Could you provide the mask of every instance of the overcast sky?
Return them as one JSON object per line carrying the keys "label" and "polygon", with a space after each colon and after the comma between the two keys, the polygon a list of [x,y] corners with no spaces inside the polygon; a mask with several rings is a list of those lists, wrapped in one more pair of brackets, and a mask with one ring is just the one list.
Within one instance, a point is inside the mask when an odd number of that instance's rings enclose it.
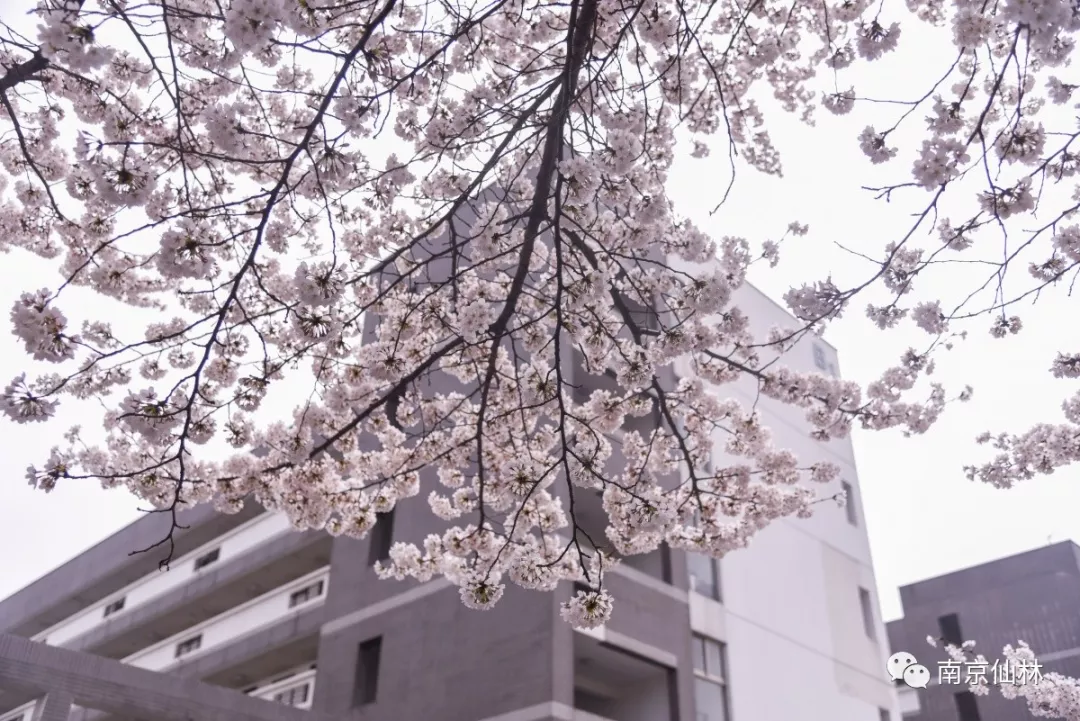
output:
{"label": "overcast sky", "polygon": [[[939,361],[937,379],[956,391],[969,383],[975,387],[975,397],[968,405],[954,406],[928,435],[905,440],[899,432],[857,432],[854,441],[862,496],[883,612],[887,620],[901,615],[897,586],[1056,541],[1080,537],[1080,488],[1073,468],[1005,492],[965,480],[962,465],[985,458],[986,451],[975,446],[972,438],[983,430],[1024,430],[1035,422],[1061,420],[1060,403],[1070,388],[1046,373],[1057,349],[1077,349],[1075,302],[1058,293],[1026,313],[1024,333],[1004,341],[989,338],[986,318],[973,323],[971,338]],[[859,186],[905,181],[911,158],[885,168],[871,168],[858,151],[856,135],[870,121],[859,107],[854,116],[840,120],[823,114],[818,128],[806,128],[787,118],[772,130],[787,166],[784,180],[767,179],[743,169],[726,208],[711,218],[706,211],[715,205],[727,180],[724,159],[679,162],[670,188],[677,207],[717,235],[743,235],[756,241],[777,237],[791,219],[810,224],[811,234],[786,244],[780,268],[752,276],[758,286],[777,299],[794,282],[833,274],[839,279],[864,278],[869,266],[841,250],[837,243],[880,258],[882,245],[901,236],[927,196],[921,189],[896,196],[890,205],[876,200]],[[22,477],[25,466],[42,462],[67,425],[20,427],[3,422],[0,451],[8,478],[0,499],[0,597],[6,596],[138,517],[137,502],[123,491],[103,491],[92,484],[64,483],[49,495],[28,487]],[[842,375],[865,383],[874,378],[910,345],[923,346],[929,337],[917,331],[884,334],[873,329],[861,315],[862,302],[825,334],[839,350]],[[908,98],[921,96],[947,60],[928,51],[935,44],[916,42],[904,39],[919,55],[900,55],[876,70],[877,97]],[[20,292],[57,285],[54,273],[42,262],[19,253],[0,258],[0,309],[9,308]],[[0,385],[29,368],[20,345],[7,333],[0,335]],[[955,278],[940,276],[926,281],[946,291],[954,290]],[[85,296],[76,296],[83,311],[106,307]],[[897,107],[873,105],[868,110],[891,118]],[[83,414],[88,424],[100,416]]]}

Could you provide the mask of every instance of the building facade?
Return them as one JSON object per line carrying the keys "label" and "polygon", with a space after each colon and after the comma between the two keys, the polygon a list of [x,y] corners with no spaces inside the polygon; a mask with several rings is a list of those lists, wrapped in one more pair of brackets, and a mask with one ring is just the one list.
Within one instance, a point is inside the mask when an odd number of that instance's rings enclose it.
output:
{"label": "building facade", "polygon": [[[618,603],[610,623],[596,631],[577,632],[559,618],[559,605],[573,593],[569,583],[554,593],[527,592],[511,585],[496,608],[482,613],[465,608],[449,582],[378,581],[372,567],[396,541],[418,541],[439,528],[423,497],[403,501],[364,541],[292,530],[284,517],[250,505],[237,515],[222,515],[205,506],[183,511],[170,570],[158,571],[159,553],[130,554],[161,539],[169,527],[164,516],[144,517],[0,603],[0,631],[151,671],[188,678],[337,718],[372,721],[785,721],[789,719],[852,721],[899,719],[895,690],[885,675],[886,635],[880,616],[851,443],[812,441],[801,415],[758,394],[742,381],[729,390],[748,405],[756,403],[779,446],[791,449],[806,463],[827,458],[842,467],[842,478],[822,493],[848,492],[848,507],[826,504],[810,520],[783,519],[759,534],[748,547],[717,561],[666,549],[626,560],[605,581]],[[836,352],[817,338],[805,338],[782,361],[795,369],[837,374]],[[747,285],[736,300],[760,331],[793,322],[785,311]],[[23,691],[0,694],[0,721],[29,721],[35,701]],[[134,721],[118,715],[80,709],[71,721]]]}
{"label": "building facade", "polygon": [[1080,597],[1080,547],[1069,540],[905,586],[900,589],[904,617],[887,624],[891,650],[909,652],[932,673],[927,689],[900,688],[901,711],[909,721],[1016,721],[1033,718],[1022,700],[1007,700],[994,690],[987,696],[975,696],[966,690],[967,675],[981,671],[961,665],[961,675],[940,665],[948,659],[940,645],[931,648],[926,639],[930,637],[957,644],[975,640],[975,649],[988,660],[987,680],[993,682],[993,662],[1000,660],[1003,647],[1025,640],[1037,654],[1042,674],[1053,671],[1074,677],[1080,675],[1080,613],[1076,612]]}

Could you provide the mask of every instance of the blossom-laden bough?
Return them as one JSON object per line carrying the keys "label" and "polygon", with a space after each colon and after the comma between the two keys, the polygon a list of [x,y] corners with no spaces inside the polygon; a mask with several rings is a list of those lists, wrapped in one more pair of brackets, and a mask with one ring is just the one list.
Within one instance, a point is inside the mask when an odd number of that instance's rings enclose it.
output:
{"label": "blossom-laden bough", "polygon": [[[1044,672],[1035,654],[1029,645],[1023,641],[1004,647],[1002,656],[990,662],[982,653],[975,653],[975,641],[967,641],[959,646],[929,636],[926,642],[935,647],[941,645],[951,663],[965,673],[960,676],[970,692],[978,696],[987,696],[994,687],[1004,698],[1021,700],[1033,717],[1066,719],[1070,721],[1080,718],[1080,681],[1056,672]],[[979,669],[981,673],[972,670]]]}
{"label": "blossom-laden bough", "polygon": [[[1074,275],[1080,256],[1080,230],[1065,223],[1078,206],[1052,195],[1078,171],[1075,123],[1048,126],[1078,87],[1050,73],[1070,60],[1080,19],[1064,0],[984,3],[910,0],[907,9],[864,0],[727,1],[319,0],[46,0],[35,10],[36,38],[5,24],[0,42],[0,243],[51,259],[61,274],[57,287],[23,293],[12,311],[13,330],[37,365],[55,364],[56,372],[17,377],[3,390],[2,410],[19,423],[56,419],[64,396],[105,403],[101,441],[71,431],[29,480],[46,490],[74,478],[127,488],[164,514],[202,502],[233,513],[250,497],[302,527],[362,537],[398,502],[421,494],[448,527],[419,545],[396,543],[383,576],[452,579],[470,607],[489,608],[512,583],[546,591],[569,579],[589,586],[563,608],[570,622],[602,625],[613,608],[602,574],[619,557],[670,546],[720,557],[778,517],[809,514],[836,467],[806,463],[774,445],[759,413],[725,397],[724,386],[749,377],[764,396],[800,409],[817,439],[844,438],[853,426],[923,433],[942,415],[949,392],[928,380],[936,351],[952,342],[963,321],[989,315],[995,336],[1020,331],[1012,305]],[[876,61],[898,47],[901,23],[952,26],[956,60],[888,131],[868,127],[857,140],[873,163],[899,163],[896,128],[929,112],[908,182],[877,190],[884,196],[926,192],[930,202],[887,246],[865,281],[848,288],[812,278],[785,298],[801,324],[758,337],[731,298],[755,261],[777,262],[779,243],[712,238],[673,212],[665,186],[679,137],[688,136],[698,159],[721,147],[720,171],[742,165],[777,176],[782,168],[757,97],[766,91],[805,123],[822,107],[843,115],[865,99],[842,86],[848,66]],[[910,319],[933,338],[867,386],[786,368],[776,355],[852,307],[869,287],[893,298],[866,311],[884,330]],[[1003,487],[1080,457],[1080,394],[1065,403],[1067,422],[995,439],[1000,456],[968,474]],[[988,271],[989,304],[977,293],[952,310],[916,292],[919,275],[997,234],[1007,251]],[[89,321],[69,328],[64,300],[77,287],[162,316],[147,324]],[[292,379],[311,387],[291,418],[260,413],[266,397]],[[601,539],[578,524],[574,504],[599,493],[609,521]],[[963,198],[974,185],[974,215],[958,224],[937,214],[945,195]],[[1004,278],[1029,253],[1032,284],[1009,296]],[[1053,363],[1056,376],[1080,377],[1080,355],[1067,350]],[[1039,225],[1011,243],[1005,232],[1038,207]],[[733,464],[710,464],[716,439]],[[919,230],[936,232],[927,248],[913,247]],[[647,431],[628,429],[642,415],[657,420]]]}

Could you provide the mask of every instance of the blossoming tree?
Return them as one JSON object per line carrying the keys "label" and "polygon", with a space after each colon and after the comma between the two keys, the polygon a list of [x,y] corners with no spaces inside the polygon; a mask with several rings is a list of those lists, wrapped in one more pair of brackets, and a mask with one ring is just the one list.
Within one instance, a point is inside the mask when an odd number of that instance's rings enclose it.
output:
{"label": "blossoming tree", "polygon": [[[724,398],[723,385],[750,376],[764,395],[802,410],[820,440],[843,437],[854,427],[926,432],[947,405],[947,389],[926,381],[936,350],[966,321],[999,337],[1020,330],[1013,303],[1074,276],[1080,257],[1080,228],[1069,220],[1080,196],[1066,192],[1080,165],[1074,120],[1065,109],[1077,87],[1053,73],[1071,59],[1080,17],[1066,1],[908,0],[907,8],[861,0],[724,2],[615,0],[429,2],[425,0],[265,0],[134,2],[130,0],[41,0],[35,38],[4,24],[0,45],[0,243],[52,259],[60,275],[52,288],[23,293],[10,315],[35,371],[9,381],[0,406],[17,423],[49,422],[66,397],[104,402],[102,439],[86,439],[75,430],[29,478],[45,491],[68,478],[126,487],[162,512],[206,501],[233,512],[249,497],[288,514],[296,526],[362,536],[401,499],[422,494],[448,528],[419,547],[397,543],[383,575],[453,579],[468,606],[496,604],[507,581],[547,591],[566,578],[589,585],[564,607],[570,622],[596,626],[611,612],[602,572],[616,557],[670,546],[720,556],[778,517],[810,514],[819,483],[838,472],[775,447],[756,412]],[[805,123],[821,111],[850,114],[862,96],[842,87],[850,66],[874,62],[898,47],[901,24],[951,27],[956,59],[888,129],[868,127],[856,141],[873,164],[895,164],[899,183],[927,196],[921,213],[882,249],[873,275],[854,288],[811,277],[784,298],[802,325],[756,338],[732,297],[753,260],[776,260],[776,243],[710,237],[672,212],[664,184],[677,147],[778,175],[781,159],[766,130],[763,91]],[[928,350],[908,350],[870,386],[785,369],[774,354],[855,307],[885,330],[910,321],[931,335]],[[1064,403],[1065,420],[993,439],[998,456],[967,474],[1003,488],[1080,458],[1079,393]],[[949,307],[918,292],[916,277],[938,259],[1020,223],[1021,233],[987,276],[1001,290],[986,307]],[[160,311],[153,323],[67,323],[64,300],[77,285],[128,306]],[[259,406],[272,389],[300,376],[312,392],[290,418],[264,417]],[[574,520],[574,498],[600,492],[609,521],[605,539],[589,538]],[[567,370],[567,358],[618,383],[580,397]],[[1080,377],[1080,354],[1067,351],[1051,362],[1054,376]],[[1030,281],[1010,295],[1001,280],[1007,268],[1027,264]],[[627,418],[652,413],[660,419],[652,432],[620,431]],[[716,436],[737,463],[715,469],[707,462]],[[892,301],[866,308],[861,293],[884,287]],[[948,195],[964,217],[952,221],[937,212]],[[674,358],[693,370],[689,378],[669,379]],[[898,142],[900,127],[916,126],[914,146]],[[916,248],[917,230],[933,239]]]}

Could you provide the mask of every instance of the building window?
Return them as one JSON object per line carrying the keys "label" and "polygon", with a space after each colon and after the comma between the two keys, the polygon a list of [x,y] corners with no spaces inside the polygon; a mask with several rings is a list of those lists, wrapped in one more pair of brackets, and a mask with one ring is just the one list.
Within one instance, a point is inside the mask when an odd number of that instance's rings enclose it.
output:
{"label": "building window", "polygon": [[856,508],[856,500],[853,487],[849,482],[843,481],[841,485],[846,498],[845,505],[846,516],[849,523],[854,526],[858,526],[858,520]]}
{"label": "building window", "polygon": [[321,580],[311,584],[292,593],[289,598],[289,609],[307,602],[322,595],[324,590],[324,582]]}
{"label": "building window", "polygon": [[694,682],[696,721],[726,721],[728,717],[728,692],[726,674],[726,652],[725,645],[718,641],[695,634],[692,639],[695,677]]}
{"label": "building window", "polygon": [[385,513],[377,514],[376,521],[371,533],[371,544],[369,550],[369,565],[374,566],[377,562],[388,560],[393,541],[394,509]]}
{"label": "building window", "polygon": [[575,597],[580,594],[588,594],[593,593],[593,590],[587,583],[579,581],[573,581],[572,587],[571,596]]}
{"label": "building window", "polygon": [[889,710],[884,708],[879,708],[879,721],[891,721],[891,714]]}
{"label": "building window", "polygon": [[954,699],[956,706],[959,721],[981,721],[976,695],[969,691],[954,693]]}
{"label": "building window", "polygon": [[816,367],[834,377],[838,377],[838,373],[834,364],[829,361],[824,347],[817,343],[813,343],[812,347],[813,353],[814,363]]}
{"label": "building window", "polygon": [[273,695],[272,700],[279,703],[289,706],[299,706],[307,702],[310,689],[310,683],[303,683],[281,691]]}
{"label": "building window", "polygon": [[646,304],[629,294],[620,292],[618,295],[629,315],[630,320],[636,327],[637,331],[643,335],[656,335],[660,327],[659,314],[654,302]]}
{"label": "building window", "polygon": [[199,570],[217,561],[220,556],[220,549],[215,549],[195,559],[194,564],[194,570]]}
{"label": "building window", "polygon": [[381,636],[363,642],[359,645],[355,679],[353,705],[360,706],[374,703],[376,699],[381,651]]}
{"label": "building window", "polygon": [[721,601],[719,566],[718,560],[707,555],[691,552],[687,554],[690,589],[697,593],[717,601]]}
{"label": "building window", "polygon": [[868,638],[876,641],[875,621],[871,596],[867,589],[859,587],[858,591],[865,632]]}
{"label": "building window", "polygon": [[103,614],[103,617],[108,617],[124,609],[126,597],[121,597],[105,606]]}
{"label": "building window", "polygon": [[957,614],[953,613],[940,617],[938,621],[942,639],[945,643],[957,646],[961,646],[964,642]]}
{"label": "building window", "polygon": [[200,649],[202,637],[200,633],[200,635],[178,643],[176,647],[175,656],[177,658],[187,655]]}

